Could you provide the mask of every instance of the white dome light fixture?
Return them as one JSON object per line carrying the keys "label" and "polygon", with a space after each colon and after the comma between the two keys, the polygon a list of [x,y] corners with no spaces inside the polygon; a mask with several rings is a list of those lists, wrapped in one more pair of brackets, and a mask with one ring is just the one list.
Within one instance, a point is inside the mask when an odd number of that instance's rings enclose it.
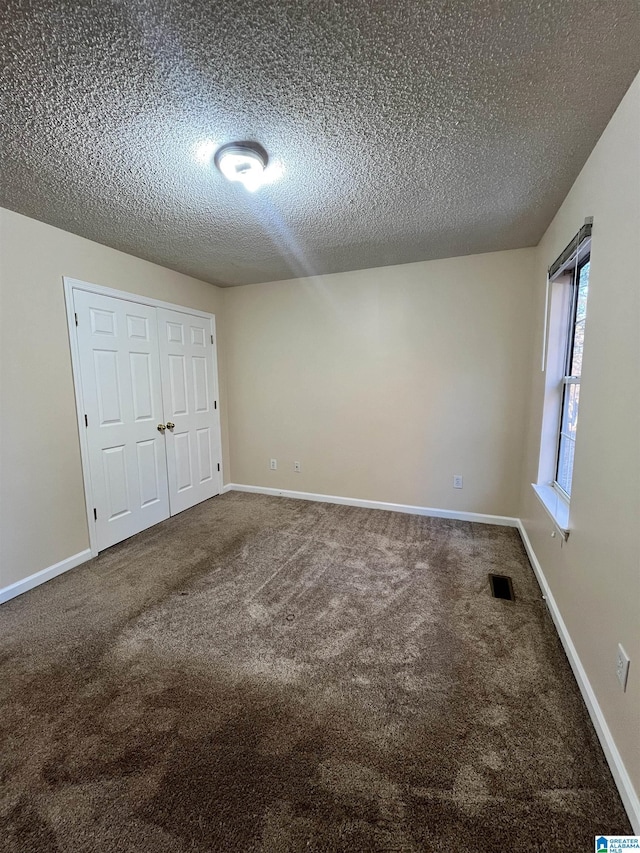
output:
{"label": "white dome light fixture", "polygon": [[224,145],[217,150],[214,159],[215,164],[226,179],[232,182],[241,182],[249,192],[255,192],[264,182],[264,175],[268,160],[267,152],[258,143],[250,142],[233,142]]}

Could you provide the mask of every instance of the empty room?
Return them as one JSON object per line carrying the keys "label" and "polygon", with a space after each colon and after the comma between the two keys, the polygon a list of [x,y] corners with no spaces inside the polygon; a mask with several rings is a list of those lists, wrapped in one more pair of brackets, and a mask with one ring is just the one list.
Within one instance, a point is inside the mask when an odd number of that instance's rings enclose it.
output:
{"label": "empty room", "polygon": [[640,849],[640,10],[636,0],[318,0],[130,0],[5,0],[0,11],[1,76],[0,227],[0,849],[4,853],[573,853]]}

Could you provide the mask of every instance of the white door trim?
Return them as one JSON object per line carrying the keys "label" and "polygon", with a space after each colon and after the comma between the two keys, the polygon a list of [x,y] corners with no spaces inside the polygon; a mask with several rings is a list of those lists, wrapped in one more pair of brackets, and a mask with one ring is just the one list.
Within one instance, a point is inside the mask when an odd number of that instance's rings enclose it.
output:
{"label": "white door trim", "polygon": [[65,296],[70,295],[71,289],[80,289],[93,293],[139,303],[154,307],[159,307],[206,318],[212,318],[216,316],[203,311],[148,297],[104,286],[86,282],[65,276],[63,278],[65,290]]}
{"label": "white door trim", "polygon": [[92,293],[130,301],[157,308],[163,308],[204,318],[211,320],[215,344],[212,348],[212,385],[213,399],[217,401],[218,416],[217,420],[218,440],[221,451],[220,468],[220,484],[224,482],[221,433],[221,420],[218,371],[216,318],[214,314],[148,297],[82,281],[63,275],[63,282],[71,358],[72,370],[83,478],[91,558],[98,555],[97,539],[93,514],[94,503],[89,461],[89,449],[84,418],[85,408],[83,399],[80,369],[80,356],[76,331],[73,290],[83,290]]}

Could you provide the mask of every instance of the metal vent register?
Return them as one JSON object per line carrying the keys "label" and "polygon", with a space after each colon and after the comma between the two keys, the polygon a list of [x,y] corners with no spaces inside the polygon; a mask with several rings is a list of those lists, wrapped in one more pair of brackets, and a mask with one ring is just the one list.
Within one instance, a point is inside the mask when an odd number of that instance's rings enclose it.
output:
{"label": "metal vent register", "polygon": [[489,573],[489,579],[491,587],[492,597],[515,601],[515,596],[511,577],[497,574]]}

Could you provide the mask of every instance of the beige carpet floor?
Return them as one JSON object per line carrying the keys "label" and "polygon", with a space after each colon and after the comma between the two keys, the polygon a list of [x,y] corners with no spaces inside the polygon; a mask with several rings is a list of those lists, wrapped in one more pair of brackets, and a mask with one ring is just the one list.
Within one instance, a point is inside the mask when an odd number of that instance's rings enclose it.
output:
{"label": "beige carpet floor", "polygon": [[[518,535],[513,529],[228,492],[104,552],[98,558],[0,607],[0,849],[5,853],[157,853],[338,851],[579,852],[593,850],[593,835],[632,832]],[[492,599],[486,575],[490,570],[513,576],[516,602]]]}

